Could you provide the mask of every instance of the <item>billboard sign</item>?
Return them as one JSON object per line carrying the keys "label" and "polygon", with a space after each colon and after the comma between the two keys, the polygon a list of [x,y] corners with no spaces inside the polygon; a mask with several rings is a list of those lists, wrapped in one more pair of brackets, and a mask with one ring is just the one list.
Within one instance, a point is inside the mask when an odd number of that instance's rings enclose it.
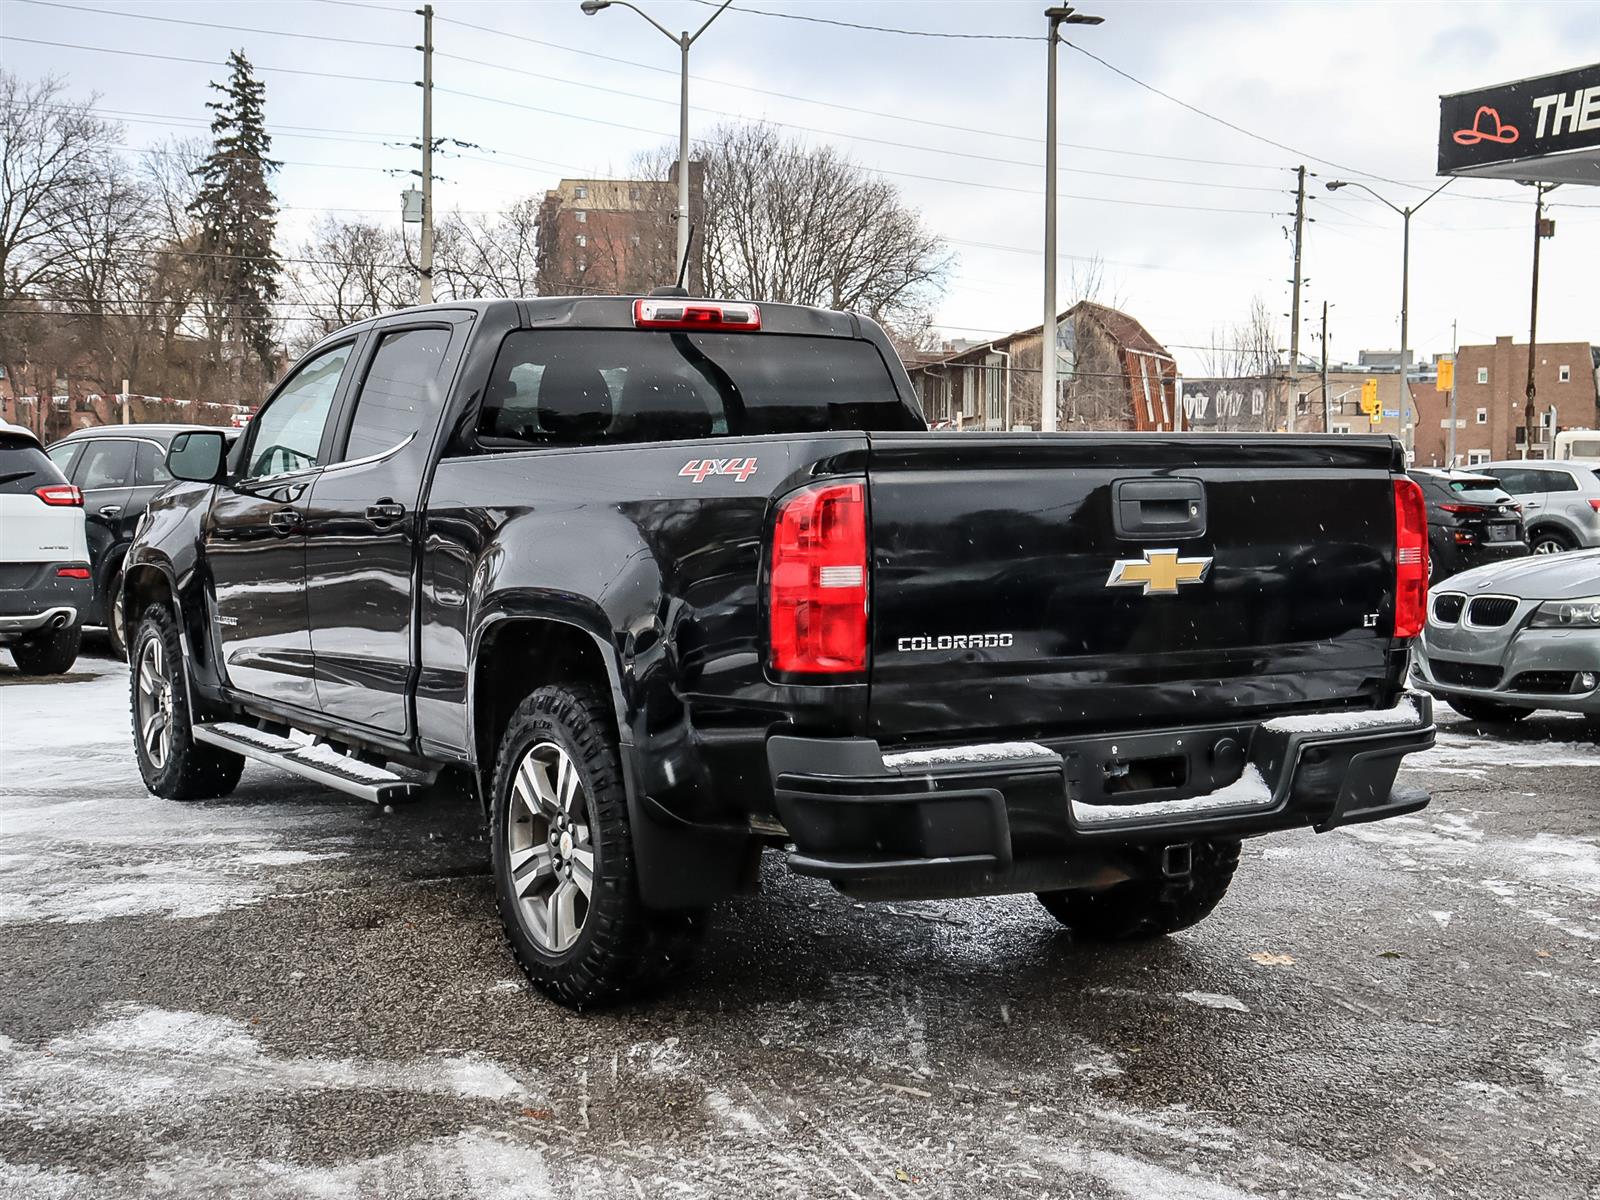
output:
{"label": "billboard sign", "polygon": [[1600,62],[1570,70],[1441,97],[1438,173],[1513,180],[1600,184],[1600,66]]}

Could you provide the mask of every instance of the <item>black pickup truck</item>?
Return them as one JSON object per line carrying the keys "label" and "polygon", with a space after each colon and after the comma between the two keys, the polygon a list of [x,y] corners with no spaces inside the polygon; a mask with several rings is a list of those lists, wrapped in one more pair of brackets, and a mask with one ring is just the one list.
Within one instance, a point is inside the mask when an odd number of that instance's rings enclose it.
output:
{"label": "black pickup truck", "polygon": [[534,983],[577,1006],[629,993],[682,960],[711,903],[756,884],[762,850],[781,848],[789,868],[866,899],[1034,893],[1078,937],[1116,940],[1163,934],[1201,921],[1227,890],[1244,836],[1304,826],[1320,830],[1419,810],[1428,795],[1394,784],[1402,756],[1433,744],[1430,699],[1405,689],[1409,648],[1425,617],[1427,569],[1424,501],[1386,437],[929,433],[900,360],[874,322],[846,312],[669,297],[490,300],[402,311],[328,336],[288,374],[230,453],[220,432],[179,434],[167,462],[178,482],[149,506],[126,568],[135,751],[148,788],[174,800],[224,795],[253,757],[380,803],[399,799],[448,767],[472,773],[488,815],[498,905],[513,948]]}

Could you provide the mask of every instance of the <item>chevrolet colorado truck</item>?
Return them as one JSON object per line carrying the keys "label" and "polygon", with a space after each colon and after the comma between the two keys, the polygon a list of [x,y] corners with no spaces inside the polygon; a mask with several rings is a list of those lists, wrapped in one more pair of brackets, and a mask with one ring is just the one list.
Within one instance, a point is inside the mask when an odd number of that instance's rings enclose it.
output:
{"label": "chevrolet colorado truck", "polygon": [[713,902],[756,885],[763,850],[781,850],[789,868],[864,899],[1032,894],[1081,939],[1155,937],[1200,922],[1224,896],[1244,837],[1298,827],[1325,829],[1419,810],[1428,794],[1394,783],[1402,756],[1433,744],[1431,699],[1406,689],[1409,650],[1424,621],[1428,570],[1424,502],[1392,438],[929,432],[904,369],[879,326],[854,313],[666,296],[462,302],[403,311],[331,334],[294,366],[229,453],[220,432],[179,433],[167,458],[175,483],[150,505],[126,562],[134,746],[147,788],[175,801],[224,795],[251,757],[378,803],[399,799],[445,768],[470,772],[486,811],[498,908],[513,950],[533,982],[560,1002],[582,1007],[639,989],[682,961]]}

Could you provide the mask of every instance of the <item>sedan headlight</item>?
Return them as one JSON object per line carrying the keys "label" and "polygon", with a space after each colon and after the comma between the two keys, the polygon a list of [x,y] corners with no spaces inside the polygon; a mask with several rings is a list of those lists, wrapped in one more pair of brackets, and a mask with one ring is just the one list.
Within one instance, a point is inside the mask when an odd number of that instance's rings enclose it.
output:
{"label": "sedan headlight", "polygon": [[1547,601],[1537,609],[1531,623],[1534,627],[1557,628],[1600,628],[1600,596],[1583,598]]}

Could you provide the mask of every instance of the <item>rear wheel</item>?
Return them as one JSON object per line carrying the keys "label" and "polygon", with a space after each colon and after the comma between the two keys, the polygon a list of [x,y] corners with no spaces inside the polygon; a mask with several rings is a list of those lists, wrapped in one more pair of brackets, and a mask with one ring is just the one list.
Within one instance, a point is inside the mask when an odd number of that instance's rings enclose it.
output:
{"label": "rear wheel", "polygon": [[105,604],[105,616],[109,648],[114,657],[125,660],[129,657],[124,622],[124,574],[120,566],[112,577],[108,586]]}
{"label": "rear wheel", "polygon": [[164,799],[187,800],[215,798],[229,794],[239,781],[245,763],[242,756],[194,740],[188,694],[182,674],[184,666],[176,622],[170,610],[155,603],[146,610],[133,643],[130,670],[132,732],[140,771],[148,791]]}
{"label": "rear wheel", "polygon": [[10,649],[19,672],[32,676],[64,674],[73,666],[80,650],[82,636],[81,625],[73,624],[63,628],[36,635],[11,645]]}
{"label": "rear wheel", "polygon": [[1535,554],[1555,554],[1569,551],[1575,549],[1575,543],[1569,536],[1559,530],[1546,528],[1542,528],[1530,533],[1531,550]]}
{"label": "rear wheel", "polygon": [[1193,843],[1191,873],[1186,887],[1179,881],[1156,878],[1134,880],[1101,890],[1070,890],[1037,894],[1044,907],[1079,939],[1087,941],[1114,942],[1141,940],[1163,936],[1197,924],[1214,910],[1226,894],[1238,863],[1240,844],[1236,839],[1218,839]]}
{"label": "rear wheel", "polygon": [[1468,697],[1450,697],[1447,701],[1454,710],[1471,721],[1484,722],[1514,722],[1524,719],[1533,713],[1534,708],[1507,704]]}
{"label": "rear wheel", "polygon": [[544,687],[533,692],[515,711],[499,746],[491,810],[491,845],[499,913],[516,958],[532,982],[553,999],[575,1008],[617,1000],[659,984],[666,975],[686,964],[702,920],[699,914],[662,913],[646,909],[639,898],[619,755],[605,703],[597,693],[582,687]]}

